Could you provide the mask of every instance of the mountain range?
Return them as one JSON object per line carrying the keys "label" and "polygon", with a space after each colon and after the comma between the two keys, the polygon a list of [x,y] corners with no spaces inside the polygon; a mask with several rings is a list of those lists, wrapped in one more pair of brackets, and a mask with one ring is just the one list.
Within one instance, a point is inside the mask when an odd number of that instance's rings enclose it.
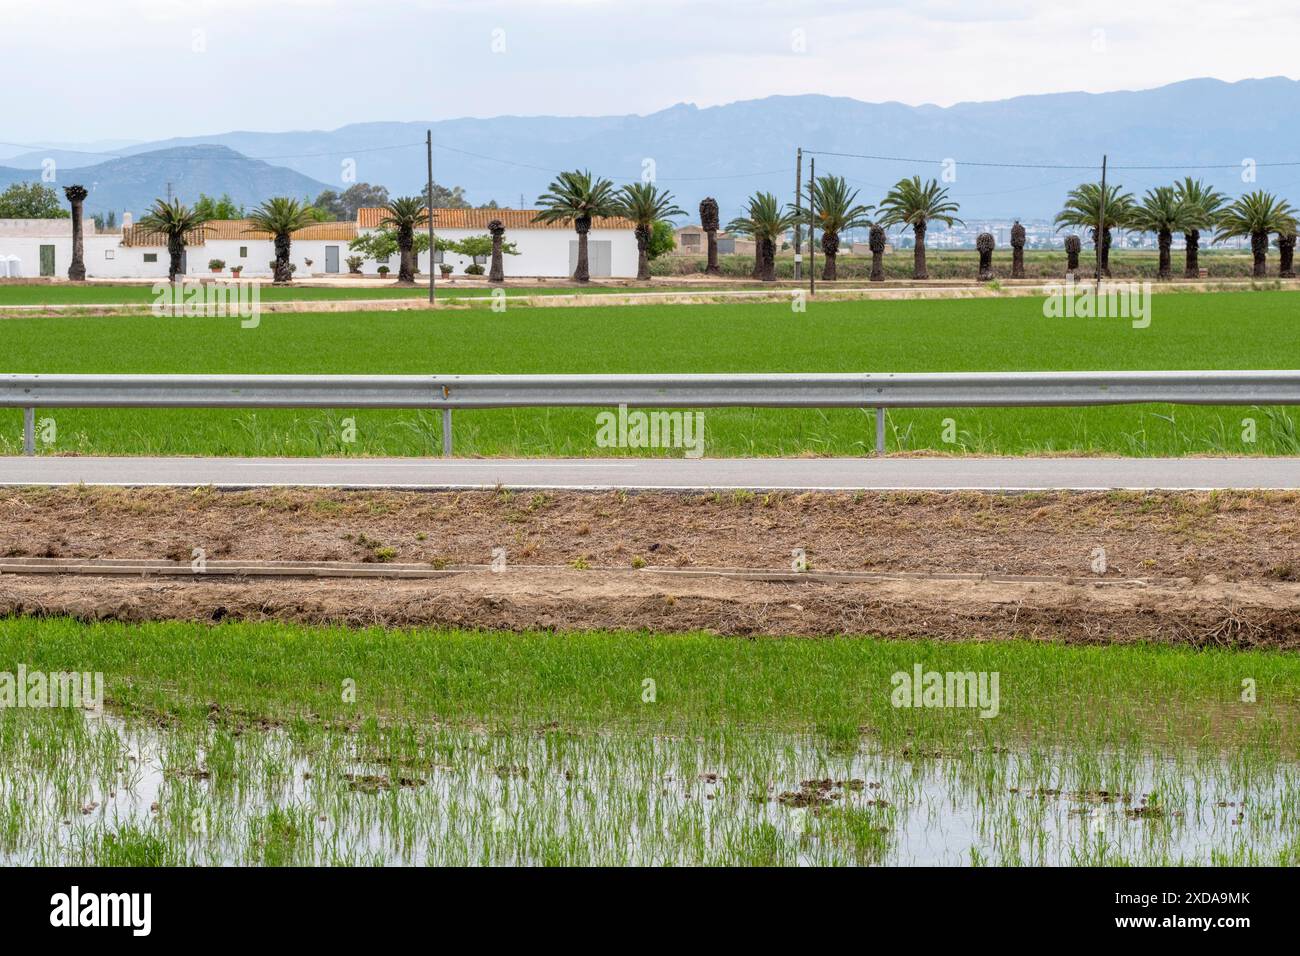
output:
{"label": "mountain range", "polygon": [[[468,118],[432,122],[375,122],[343,126],[331,131],[231,132],[126,145],[105,161],[106,152],[89,151],[96,163],[76,169],[79,153],[27,153],[2,161],[0,187],[16,178],[31,178],[43,155],[62,156],[60,182],[70,170],[96,184],[88,208],[141,211],[171,181],[177,194],[192,201],[200,190],[250,205],[272,194],[313,197],[327,187],[341,192],[351,180],[386,185],[394,195],[420,192],[426,179],[425,130],[433,130],[435,179],[443,185],[463,187],[470,202],[531,206],[557,170],[579,167],[623,182],[640,178],[647,162],[693,220],[701,197],[717,197],[725,219],[737,214],[746,196],[760,188],[793,198],[795,147],[805,148],[804,176],[814,156],[818,173],[836,172],[861,189],[861,200],[874,204],[902,175],[942,176],[944,159],[956,159],[950,190],[966,218],[1051,218],[1069,187],[1098,176],[1103,154],[1110,160],[1110,178],[1136,193],[1189,174],[1201,176],[1232,195],[1257,187],[1295,196],[1300,185],[1300,82],[1276,77],[1232,82],[1196,78],[1145,91],[1046,94],[941,107],[812,95],[778,96],[705,108],[683,103],[645,116]],[[1296,163],[1258,168],[1256,182],[1243,183],[1241,163]]]}

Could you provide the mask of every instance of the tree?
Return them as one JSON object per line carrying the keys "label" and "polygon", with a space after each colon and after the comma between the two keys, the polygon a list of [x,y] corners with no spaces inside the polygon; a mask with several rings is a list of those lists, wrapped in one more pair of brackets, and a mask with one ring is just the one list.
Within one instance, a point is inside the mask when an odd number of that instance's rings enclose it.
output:
{"label": "tree", "polygon": [[[1065,226],[1088,229],[1092,235],[1097,258],[1097,278],[1110,277],[1109,254],[1112,227],[1126,227],[1134,204],[1134,199],[1131,193],[1121,193],[1122,186],[1115,184],[1106,186],[1104,200],[1100,183],[1085,183],[1074,188],[1067,196],[1066,203],[1054,220],[1058,229]],[[1098,235],[1098,226],[1104,207],[1104,235]]]}
{"label": "tree", "polygon": [[1253,276],[1261,278],[1267,275],[1266,259],[1270,233],[1289,235],[1297,230],[1297,212],[1289,203],[1261,190],[1257,190],[1239,198],[1223,209],[1218,218],[1218,230],[1214,237],[1215,243],[1227,238],[1250,237],[1254,264]]}
{"label": "tree", "polygon": [[883,256],[887,243],[885,229],[877,223],[870,228],[869,237],[869,246],[872,256],[872,267],[869,281],[884,281]]}
{"label": "tree", "polygon": [[400,255],[399,274],[399,283],[413,283],[416,264],[414,249],[414,236],[416,228],[424,221],[428,219],[423,200],[419,197],[408,196],[391,200],[384,206],[385,214],[379,223],[381,228],[392,228],[395,232]]}
{"label": "tree", "polygon": [[1024,263],[1024,249],[1026,242],[1026,229],[1017,219],[1011,228],[1010,239],[1013,251],[1012,279],[1021,279],[1025,278]]}
{"label": "tree", "polygon": [[37,182],[16,182],[0,193],[0,219],[58,219],[70,217],[70,212],[64,208],[56,191]]}
{"label": "tree", "polygon": [[706,233],[707,243],[707,263],[705,273],[711,275],[720,275],[720,268],[718,262],[717,234],[719,227],[719,207],[715,198],[708,197],[700,202],[699,209],[702,230]]}
{"label": "tree", "polygon": [[676,247],[676,234],[673,224],[665,220],[657,220],[654,225],[647,250],[648,258],[653,261],[661,256],[672,252]]}
{"label": "tree", "polygon": [[1175,231],[1187,231],[1200,221],[1199,212],[1187,203],[1171,185],[1147,191],[1141,202],[1132,208],[1128,223],[1131,228],[1144,232],[1156,232],[1159,251],[1158,279],[1167,280],[1171,278],[1171,250],[1172,236]]}
{"label": "tree", "polygon": [[594,177],[588,170],[562,172],[538,199],[540,210],[533,220],[544,223],[572,222],[578,236],[577,262],[573,278],[580,283],[589,283],[588,235],[594,218],[619,215],[621,208],[620,203],[611,181]]}
{"label": "tree", "polygon": [[189,235],[202,227],[209,220],[201,213],[188,207],[178,199],[167,201],[160,198],[155,200],[153,207],[139,222],[138,226],[146,231],[159,233],[166,237],[169,256],[169,280],[174,282],[182,270],[182,259]]}
{"label": "tree", "polygon": [[1200,231],[1214,226],[1219,212],[1228,197],[1208,186],[1200,180],[1187,177],[1174,187],[1180,199],[1189,207],[1188,214],[1191,221],[1184,231],[1185,247],[1185,278],[1199,278],[1199,263],[1198,259]]}
{"label": "tree", "polygon": [[65,195],[70,203],[73,229],[73,240],[72,259],[68,274],[70,281],[84,281],[87,276],[84,261],[84,231],[83,208],[88,192],[83,185],[71,185],[64,188]]}
{"label": "tree", "polygon": [[982,232],[977,236],[976,245],[978,256],[978,281],[991,281],[995,278],[992,267],[992,256],[995,246],[994,236],[988,232]]}
{"label": "tree", "polygon": [[390,197],[388,189],[382,186],[377,186],[366,183],[356,183],[347,188],[338,199],[338,203],[342,208],[342,214],[339,218],[345,220],[355,220],[359,209],[365,207],[381,207],[387,204]]}
{"label": "tree", "polygon": [[672,193],[661,189],[653,182],[637,182],[623,186],[618,195],[619,208],[622,215],[633,222],[638,251],[638,281],[650,281],[649,250],[656,222],[684,215],[684,211],[674,204]]}
{"label": "tree", "polygon": [[1071,234],[1065,237],[1064,244],[1064,248],[1067,255],[1067,266],[1066,268],[1067,276],[1073,277],[1077,276],[1079,265],[1079,256],[1081,248],[1081,241],[1077,235]]}
{"label": "tree", "polygon": [[733,220],[727,227],[728,231],[750,236],[755,240],[761,280],[767,282],[775,281],[775,256],[776,242],[796,221],[796,213],[782,207],[776,196],[767,192],[758,192],[748,200],[746,214]]}
{"label": "tree", "polygon": [[837,260],[841,233],[853,229],[871,226],[870,214],[874,207],[857,203],[858,190],[851,190],[843,176],[824,175],[817,178],[811,187],[812,208],[802,211],[811,228],[820,228],[822,232],[821,244],[825,259],[822,279],[826,281],[834,281],[837,277]]}
{"label": "tree", "polygon": [[914,254],[914,279],[928,279],[925,248],[925,236],[930,221],[942,222],[949,226],[963,222],[954,215],[959,209],[958,204],[949,200],[946,188],[941,188],[933,178],[923,185],[919,175],[909,179],[900,180],[882,201],[879,208],[881,225],[888,227],[895,225],[911,225],[915,237]]}
{"label": "tree", "polygon": [[195,211],[205,216],[206,220],[232,220],[245,218],[245,211],[243,207],[236,205],[228,193],[224,193],[219,199],[215,199],[201,192],[199,198],[195,204]]}
{"label": "tree", "polygon": [[275,285],[292,282],[292,271],[289,263],[292,233],[314,222],[309,207],[294,199],[283,197],[274,197],[264,202],[247,217],[253,229],[271,233],[274,241],[275,257],[273,268]]}

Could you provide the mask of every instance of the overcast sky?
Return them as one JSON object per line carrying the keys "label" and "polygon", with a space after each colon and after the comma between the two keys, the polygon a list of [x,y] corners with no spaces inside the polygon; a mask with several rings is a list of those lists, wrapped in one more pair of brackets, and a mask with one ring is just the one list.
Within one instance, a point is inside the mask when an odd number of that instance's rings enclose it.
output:
{"label": "overcast sky", "polygon": [[1294,43],[1300,34],[1300,3],[1290,0],[1112,0],[648,0],[0,0],[0,140],[39,145],[113,139],[146,140],[233,130],[332,129],[353,122],[499,115],[648,113],[684,101],[706,106],[775,94],[822,93],[875,101],[940,104],[1070,90],[1142,89],[1200,75],[1225,79],[1300,74]]}

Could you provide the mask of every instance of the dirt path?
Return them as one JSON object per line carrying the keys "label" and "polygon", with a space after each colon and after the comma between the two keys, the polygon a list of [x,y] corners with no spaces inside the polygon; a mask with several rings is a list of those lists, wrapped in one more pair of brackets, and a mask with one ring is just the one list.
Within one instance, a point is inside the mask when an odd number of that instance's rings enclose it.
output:
{"label": "dirt path", "polygon": [[[708,496],[660,494],[355,493],[320,491],[193,492],[167,490],[59,489],[0,493],[0,557],[191,559],[198,548],[207,559],[396,562],[448,567],[488,564],[496,548],[505,548],[507,573],[474,572],[433,580],[190,580],[0,575],[0,613],[68,613],[87,618],[281,619],[294,621],[508,628],[632,628],[816,635],[859,633],[962,638],[1018,635],[1084,641],[1136,640],[1289,647],[1300,645],[1300,494],[802,494]],[[652,569],[742,568],[788,571],[798,548],[814,571],[884,572],[885,578],[847,582],[771,582],[660,574]],[[1036,581],[957,580],[929,575],[1044,575]]]}

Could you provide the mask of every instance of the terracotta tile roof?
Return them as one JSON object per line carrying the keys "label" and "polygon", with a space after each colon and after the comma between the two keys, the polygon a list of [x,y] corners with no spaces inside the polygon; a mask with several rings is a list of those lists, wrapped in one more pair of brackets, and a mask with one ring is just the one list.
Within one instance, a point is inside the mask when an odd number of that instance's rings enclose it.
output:
{"label": "terracotta tile roof", "polygon": [[[539,211],[535,209],[435,209],[434,228],[480,230],[486,233],[488,223],[494,219],[500,219],[507,231],[530,229],[556,229],[572,231],[572,222],[540,223],[532,221]],[[380,228],[380,224],[387,211],[381,207],[364,207],[358,210],[357,228],[364,230]],[[592,229],[634,229],[634,224],[629,220],[620,216],[594,219]]]}
{"label": "terracotta tile roof", "polygon": [[[187,246],[203,246],[205,241],[222,240],[230,241],[249,240],[269,240],[273,238],[270,233],[252,228],[247,219],[235,220],[213,220],[205,224],[201,230],[194,230],[187,234],[186,241]],[[357,236],[357,227],[355,222],[325,222],[304,227],[293,234],[293,239],[333,241],[349,241]],[[122,245],[128,247],[166,246],[166,237],[159,233],[149,233],[137,225],[124,230]]]}
{"label": "terracotta tile roof", "polygon": [[[248,220],[212,220],[204,226],[208,240],[269,240],[273,238],[270,233],[252,228]],[[326,222],[307,226],[293,233],[293,238],[297,240],[329,240],[347,241],[356,237],[357,231],[355,222]]]}
{"label": "terracotta tile roof", "polygon": [[[121,244],[124,247],[166,247],[167,243],[166,237],[163,233],[150,232],[138,225],[123,228]],[[204,246],[204,234],[199,230],[193,230],[185,234],[185,241],[188,247]]]}

